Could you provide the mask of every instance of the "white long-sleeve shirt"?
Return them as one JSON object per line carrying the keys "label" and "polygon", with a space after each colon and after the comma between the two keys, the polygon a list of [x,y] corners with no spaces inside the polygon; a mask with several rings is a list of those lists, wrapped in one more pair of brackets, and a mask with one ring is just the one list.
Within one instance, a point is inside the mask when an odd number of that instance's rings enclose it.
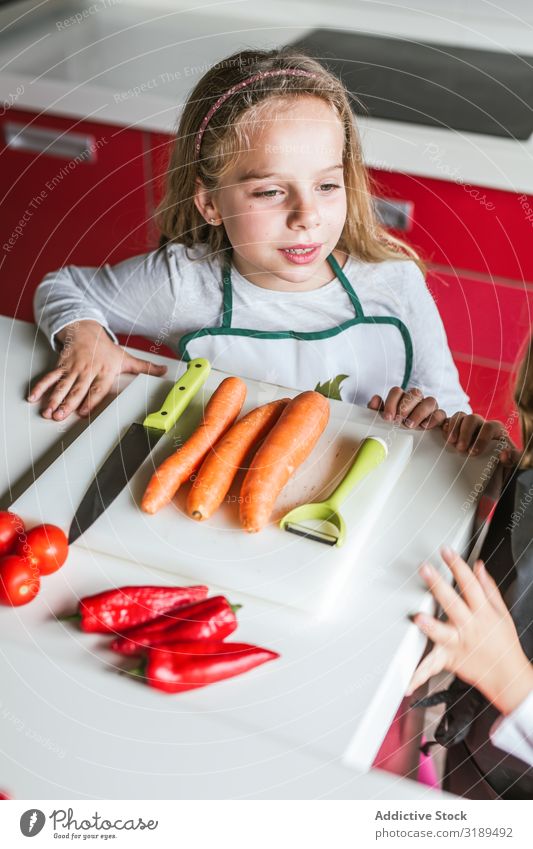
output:
{"label": "white long-sleeve shirt", "polygon": [[490,738],[494,746],[518,758],[533,768],[533,689],[527,698],[511,713],[504,717],[499,717],[490,729]]}
{"label": "white long-sleeve shirt", "polygon": [[[169,244],[164,248],[126,260],[114,266],[106,265],[100,268],[68,266],[48,274],[37,289],[34,304],[36,321],[54,346],[54,337],[64,326],[90,318],[102,324],[116,342],[116,334],[143,335],[159,345],[164,344],[177,351],[182,336],[206,327],[221,326],[223,307],[222,276],[220,262],[207,256],[205,246],[188,249],[179,244]],[[356,291],[366,316],[394,316],[401,319],[409,330],[413,345],[413,367],[409,385],[437,398],[440,407],[450,415],[459,410],[470,412],[468,397],[461,388],[439,313],[418,267],[411,260],[392,260],[369,264],[348,256],[342,270]],[[335,279],[315,290],[304,292],[274,292],[251,283],[232,266],[233,312],[237,326],[269,331],[292,330],[303,332],[325,330],[353,318],[353,307],[340,281]]]}

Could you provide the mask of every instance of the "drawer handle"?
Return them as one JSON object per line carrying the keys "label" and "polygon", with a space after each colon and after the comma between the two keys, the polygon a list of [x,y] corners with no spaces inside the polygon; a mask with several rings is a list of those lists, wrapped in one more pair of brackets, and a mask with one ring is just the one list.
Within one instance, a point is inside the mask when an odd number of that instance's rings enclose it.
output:
{"label": "drawer handle", "polygon": [[37,127],[31,127],[12,122],[4,122],[4,137],[6,146],[11,149],[28,152],[39,152],[45,155],[71,159],[79,158],[88,163],[94,162],[96,158],[95,138],[91,136],[77,133],[66,133],[60,130]]}
{"label": "drawer handle", "polygon": [[379,220],[384,227],[402,231],[407,231],[411,229],[412,225],[414,206],[413,201],[399,200],[373,196],[374,207]]}

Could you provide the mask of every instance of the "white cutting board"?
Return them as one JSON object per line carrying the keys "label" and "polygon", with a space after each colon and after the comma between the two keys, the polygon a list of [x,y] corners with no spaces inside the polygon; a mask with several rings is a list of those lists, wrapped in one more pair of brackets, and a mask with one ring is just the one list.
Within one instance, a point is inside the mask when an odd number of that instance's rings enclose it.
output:
{"label": "white cutting board", "polygon": [[[197,523],[184,514],[184,504],[189,484],[184,485],[172,503],[153,516],[143,513],[138,506],[154,467],[188,437],[200,419],[205,402],[226,375],[214,371],[171,432],[160,440],[154,451],[110,507],[75,544],[168,572],[188,576],[192,582],[212,584],[243,593],[296,608],[321,618],[329,613],[350,574],[356,569],[370,533],[378,531],[383,506],[409,460],[413,444],[413,436],[380,424],[368,425],[357,406],[332,401],[329,424],[309,458],[299,468],[278,499],[270,525],[258,534],[246,534],[239,526],[238,501],[242,472],[238,476],[224,504],[208,522]],[[140,374],[90,425],[11,507],[29,525],[45,522],[56,524],[68,532],[73,515],[95,473],[132,421],[142,422],[147,412],[158,409],[173,382]],[[355,489],[341,508],[348,530],[345,545],[337,548],[309,540],[278,529],[277,522],[285,512],[298,504],[326,498],[345,473],[361,440],[372,433],[385,439],[389,446],[388,459]],[[243,413],[276,398],[293,396],[299,393],[247,379],[248,391]],[[132,564],[131,582],[136,582],[136,569]]]}

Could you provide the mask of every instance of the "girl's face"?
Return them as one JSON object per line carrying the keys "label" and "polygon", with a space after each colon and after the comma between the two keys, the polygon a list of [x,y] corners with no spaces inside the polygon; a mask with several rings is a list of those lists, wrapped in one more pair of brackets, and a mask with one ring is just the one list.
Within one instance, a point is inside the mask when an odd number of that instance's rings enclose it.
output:
{"label": "girl's face", "polygon": [[342,123],[331,107],[319,98],[307,96],[286,101],[281,108],[273,104],[272,120],[264,121],[250,137],[250,150],[243,153],[211,197],[212,209],[205,215],[222,221],[233,248],[233,260],[237,269],[252,282],[262,287],[286,291],[303,291],[317,288],[335,277],[325,258],[336,248],[344,226],[346,215],[346,195],[343,180],[343,159],[344,135]]}

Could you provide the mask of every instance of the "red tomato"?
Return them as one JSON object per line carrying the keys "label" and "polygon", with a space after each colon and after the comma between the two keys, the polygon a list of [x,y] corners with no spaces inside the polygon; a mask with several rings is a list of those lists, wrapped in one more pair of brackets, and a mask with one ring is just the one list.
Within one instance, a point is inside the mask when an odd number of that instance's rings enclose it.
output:
{"label": "red tomato", "polygon": [[25,527],[20,517],[15,514],[8,511],[0,511],[0,557],[12,553],[19,537],[25,531]]}
{"label": "red tomato", "polygon": [[40,586],[39,574],[35,567],[25,558],[15,554],[0,558],[0,603],[18,606],[28,603],[35,597],[39,590]]}
{"label": "red tomato", "polygon": [[68,553],[68,540],[64,533],[59,527],[49,524],[42,524],[28,531],[25,538],[20,540],[16,548],[16,553],[23,557],[27,557],[38,570],[41,575],[48,575],[59,569],[66,560]]}

